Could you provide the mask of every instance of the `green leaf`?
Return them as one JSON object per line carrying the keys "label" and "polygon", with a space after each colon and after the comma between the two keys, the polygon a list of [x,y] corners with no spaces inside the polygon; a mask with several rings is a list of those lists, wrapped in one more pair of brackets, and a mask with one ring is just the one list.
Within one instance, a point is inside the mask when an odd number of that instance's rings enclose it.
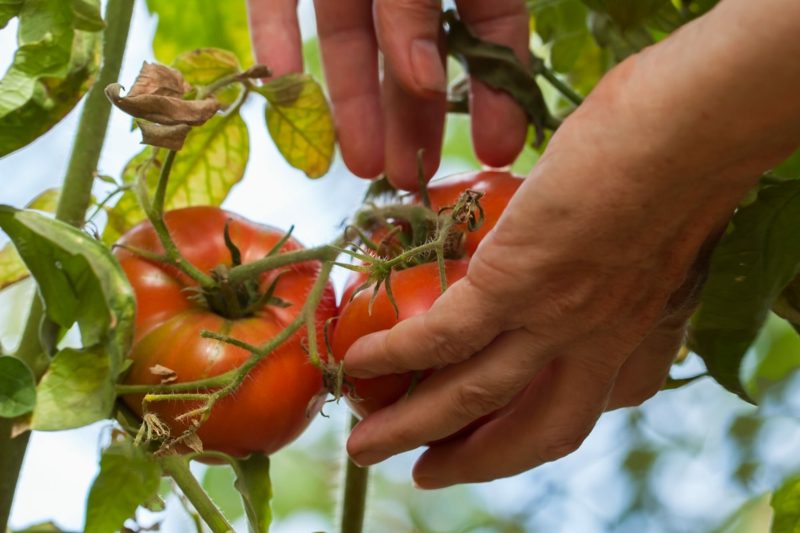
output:
{"label": "green leaf", "polygon": [[739,378],[750,396],[760,402],[768,393],[776,391],[775,387],[784,383],[786,379],[800,368],[800,337],[790,324],[774,315],[770,315],[766,323],[750,351],[743,360]]}
{"label": "green leaf", "polygon": [[447,52],[457,58],[468,73],[490,87],[507,93],[520,104],[537,133],[537,145],[543,141],[543,130],[549,115],[542,93],[534,77],[533,72],[522,64],[510,48],[478,39],[469,30],[456,16],[451,10],[444,14],[448,26],[447,37]]}
{"label": "green leaf", "polygon": [[[249,139],[246,125],[237,111],[226,115],[215,116],[202,126],[193,128],[175,159],[165,196],[165,206],[168,210],[194,205],[220,205],[227,196],[231,188],[243,178],[249,155]],[[133,190],[127,190],[118,202],[108,213],[108,223],[103,234],[103,241],[113,243],[127,230],[146,218]],[[166,154],[164,150],[157,151],[157,157],[153,159],[154,148],[148,147],[130,161],[123,172],[123,181],[127,184],[134,183],[142,171],[151,194],[155,189],[162,162]]]}
{"label": "green leaf", "polygon": [[545,43],[551,44],[550,57],[553,68],[560,72],[568,72],[576,62],[591,39],[587,22],[588,10],[579,0],[528,0],[528,7],[534,21],[536,31]]}
{"label": "green leaf", "polygon": [[22,361],[12,356],[0,356],[0,417],[7,418],[14,418],[28,413],[33,410],[36,403],[36,384],[33,374],[28,366]]}
{"label": "green leaf", "polygon": [[268,101],[265,113],[268,129],[277,147],[288,163],[294,167],[304,171],[309,178],[316,178],[323,176],[328,170],[332,162],[335,145],[335,130],[329,106],[321,87],[309,74],[289,74],[272,80],[257,89]]}
{"label": "green leaf", "polygon": [[82,350],[66,348],[57,353],[38,386],[38,397],[32,420],[32,428],[36,430],[51,431],[70,429],[84,426],[109,417],[113,408],[115,397],[114,385],[116,378],[110,366],[111,359],[101,345],[90,349]]}
{"label": "green leaf", "polygon": [[72,0],[72,6],[74,17],[74,27],[79,30],[95,32],[105,29],[106,25],[101,15],[99,3],[92,0]]}
{"label": "green leaf", "polygon": [[171,0],[147,0],[147,5],[150,11],[158,16],[158,24],[153,44],[155,56],[161,63],[170,64],[183,52],[200,48],[213,47],[232,51],[238,58],[241,65],[248,66],[253,65],[245,1],[221,2],[217,0],[195,0],[189,5]]}
{"label": "green leaf", "polygon": [[132,288],[117,261],[106,247],[83,232],[65,223],[51,219],[34,211],[19,210],[8,206],[0,206],[0,227],[10,236],[17,250],[36,280],[45,305],[47,317],[65,330],[78,323],[84,347],[103,346],[110,359],[111,376],[115,378],[131,344],[135,311],[135,302]]}
{"label": "green leaf", "polygon": [[269,529],[272,518],[270,503],[272,496],[272,488],[269,475],[270,463],[269,457],[261,454],[253,454],[246,459],[237,460],[237,479],[235,483],[236,488],[240,492],[248,520],[249,532],[254,533],[266,533]]}
{"label": "green leaf", "polygon": [[800,150],[798,150],[773,170],[773,174],[781,178],[788,179],[800,179]]}
{"label": "green leaf", "polygon": [[800,477],[794,477],[785,482],[782,487],[775,491],[772,497],[771,503],[774,513],[771,528],[771,533],[795,533],[800,531]]}
{"label": "green leaf", "polygon": [[23,4],[24,0],[0,0],[0,29],[4,28],[12,18],[17,17]]}
{"label": "green leaf", "polygon": [[133,516],[138,506],[154,498],[158,493],[160,484],[161,470],[157,463],[141,449],[133,445],[131,441],[126,440],[114,443],[103,451],[100,463],[100,472],[93,484],[89,494],[87,504],[85,533],[113,533],[121,530],[125,520]]}
{"label": "green leaf", "polygon": [[[19,11],[18,47],[11,66],[0,82],[0,157],[29,143],[50,129],[74,107],[88,88],[96,73],[100,58],[100,38],[97,32],[89,32],[78,29],[87,27],[87,16],[99,10],[99,0],[27,0]],[[18,8],[13,1],[7,8],[9,13]],[[76,17],[76,5],[80,9],[81,18]]]}
{"label": "green leaf", "polygon": [[[185,80],[194,87],[208,86],[219,79],[242,71],[238,59],[232,52],[213,48],[204,48],[180,54],[171,65],[183,74]],[[231,105],[241,93],[242,87],[238,84],[233,84],[216,93],[215,97],[224,105]]]}
{"label": "green leaf", "polygon": [[608,14],[615,23],[622,29],[628,29],[641,24],[647,19],[658,13],[661,9],[670,4],[670,0],[583,0],[584,3],[592,9],[599,12]]}
{"label": "green leaf", "polygon": [[45,522],[37,524],[28,527],[22,530],[16,530],[15,533],[59,533],[63,531],[57,525],[52,522]]}
{"label": "green leaf", "polygon": [[[29,273],[23,261],[12,244],[8,243],[0,249],[0,290],[28,277]],[[46,190],[35,197],[26,207],[32,209],[51,213],[55,212],[60,194],[60,188],[52,188]]]}
{"label": "green leaf", "polygon": [[712,256],[708,280],[702,294],[701,304],[692,321],[690,335],[690,347],[703,358],[711,376],[726,388],[744,398],[748,397],[740,382],[740,368],[742,359],[760,330],[771,308],[782,291],[800,270],[800,232],[796,231],[800,223],[800,182],[788,181],[760,186],[756,200],[737,211],[726,234],[722,239]]}

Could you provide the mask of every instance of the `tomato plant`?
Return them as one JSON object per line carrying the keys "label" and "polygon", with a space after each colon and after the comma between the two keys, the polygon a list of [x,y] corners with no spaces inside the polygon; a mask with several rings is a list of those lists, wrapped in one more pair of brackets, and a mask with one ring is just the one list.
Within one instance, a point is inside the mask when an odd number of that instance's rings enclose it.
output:
{"label": "tomato plant", "polygon": [[[136,249],[161,254],[162,248],[152,224],[145,222],[132,229],[119,241],[116,254],[135,291],[138,306],[134,345],[130,354],[132,364],[124,382],[130,384],[157,384],[164,379],[177,383],[197,380],[221,374],[240,366],[250,355],[245,349],[201,336],[203,330],[221,333],[256,345],[276,335],[296,318],[319,270],[319,263],[299,263],[281,271],[262,273],[258,289],[254,294],[232,290],[235,297],[232,302],[214,293],[196,292],[197,284],[170,265],[155,262],[128,250]],[[248,379],[234,394],[219,401],[197,431],[204,447],[237,456],[244,456],[256,451],[269,454],[279,449],[299,435],[320,408],[321,374],[309,361],[303,346],[303,332],[299,332],[253,369]],[[253,223],[216,207],[191,207],[165,213],[165,221],[183,256],[197,268],[209,272],[231,263],[231,252],[224,240],[226,224],[231,241],[238,248],[243,265],[273,252],[301,249],[298,242],[290,238],[277,250],[273,249],[285,236],[280,230]],[[191,427],[191,420],[180,420],[180,415],[198,406],[198,402],[169,401],[149,404],[145,411],[156,414],[177,436]],[[317,310],[318,320],[322,322],[335,314],[335,296],[329,284]],[[142,396],[125,396],[125,402],[142,416]],[[258,301],[274,284],[270,301]]]}

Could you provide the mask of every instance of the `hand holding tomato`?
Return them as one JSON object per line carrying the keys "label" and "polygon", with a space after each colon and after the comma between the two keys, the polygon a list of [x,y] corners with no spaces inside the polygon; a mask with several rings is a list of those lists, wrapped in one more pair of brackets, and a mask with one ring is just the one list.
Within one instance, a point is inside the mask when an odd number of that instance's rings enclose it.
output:
{"label": "hand holding tomato", "polygon": [[[415,466],[414,477],[423,489],[511,476],[574,451],[588,434],[604,409],[640,403],[659,389],[682,339],[707,250],[757,176],[789,155],[800,144],[800,70],[785,67],[785,60],[800,51],[796,39],[800,9],[791,2],[730,0],[661,43],[632,58],[610,72],[581,107],[563,123],[537,165],[471,259],[466,276],[452,285],[428,312],[404,320],[391,329],[360,338],[345,356],[345,372],[360,379],[427,368],[441,368],[405,398],[365,418],[352,432],[347,450],[359,464],[373,464],[397,453],[434,442]],[[436,443],[493,411],[495,416],[471,433]],[[735,25],[753,16],[762,21],[756,41],[747,35],[755,29]],[[761,43],[743,51],[742,41]]]}

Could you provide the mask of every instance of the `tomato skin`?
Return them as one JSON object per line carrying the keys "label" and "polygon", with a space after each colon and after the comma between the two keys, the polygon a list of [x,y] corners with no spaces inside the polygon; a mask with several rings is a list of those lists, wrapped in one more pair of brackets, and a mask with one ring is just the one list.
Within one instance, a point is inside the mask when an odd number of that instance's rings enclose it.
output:
{"label": "tomato skin", "polygon": [[[130,356],[132,364],[125,378],[126,384],[158,384],[162,378],[149,370],[157,363],[176,372],[178,382],[192,381],[217,375],[240,366],[250,355],[244,350],[216,340],[201,338],[200,331],[207,330],[227,335],[255,345],[263,344],[284,329],[299,313],[319,270],[319,263],[311,262],[294,265],[280,276],[274,295],[292,305],[286,308],[266,306],[247,318],[231,319],[220,316],[189,297],[196,283],[172,267],[145,259],[119,247],[115,252],[135,291],[137,302],[135,340]],[[302,344],[307,331],[301,329],[255,367],[236,392],[218,401],[207,420],[197,431],[205,449],[221,451],[236,456],[244,456],[254,452],[271,454],[296,438],[307,426],[322,404],[312,402],[323,390],[321,372],[309,363]],[[218,208],[205,206],[174,210],[165,214],[165,221],[181,253],[189,262],[206,273],[219,264],[232,264],[223,236],[227,221],[232,239],[241,252],[243,264],[265,256],[284,235],[282,231],[254,223]],[[149,404],[148,411],[154,413],[169,426],[173,437],[180,435],[188,426],[188,422],[175,421],[175,417],[199,406],[201,402],[166,401]],[[118,244],[161,254],[162,249],[151,224],[142,223],[125,234]],[[333,287],[328,283],[317,311],[319,343],[323,342],[321,324],[337,313]],[[137,414],[142,415],[142,395],[129,395],[122,398]],[[262,288],[269,286],[278,274],[269,271],[261,277]],[[281,250],[286,251],[302,248],[297,241],[290,238]]]}
{"label": "tomato skin", "polygon": [[[431,208],[435,211],[455,205],[462,193],[467,189],[483,193],[480,203],[484,211],[484,222],[477,230],[471,232],[465,231],[465,252],[467,256],[473,256],[479,244],[494,226],[511,198],[525,179],[508,172],[502,171],[469,171],[429,183],[428,192],[431,203]],[[414,200],[417,204],[422,200],[416,195]]]}
{"label": "tomato skin", "polygon": [[[391,328],[400,321],[428,310],[441,293],[438,265],[434,263],[428,263],[392,273],[391,279],[392,291],[400,314],[395,313],[383,285],[379,290],[369,314],[369,303],[372,296],[372,287],[356,293],[352,300],[343,306],[334,330],[331,345],[333,356],[336,361],[341,361],[349,348],[358,338],[373,332]],[[403,373],[368,379],[347,378],[352,385],[352,391],[349,387],[344,392],[352,409],[358,416],[363,417],[393,403],[407,393],[413,381],[413,373]],[[466,275],[468,262],[464,260],[449,260],[444,263],[448,286]]]}

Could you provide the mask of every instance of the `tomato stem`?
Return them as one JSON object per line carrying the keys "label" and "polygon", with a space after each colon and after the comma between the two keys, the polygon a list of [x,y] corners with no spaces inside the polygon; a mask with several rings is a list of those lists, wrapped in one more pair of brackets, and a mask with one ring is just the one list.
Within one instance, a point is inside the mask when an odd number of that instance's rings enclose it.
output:
{"label": "tomato stem", "polygon": [[532,62],[534,66],[534,74],[542,76],[543,78],[569,101],[576,106],[580,106],[583,102],[583,97],[576,92],[573,88],[568,85],[558,77],[552,69],[548,68],[542,60],[539,59]]}
{"label": "tomato stem", "polygon": [[177,151],[169,150],[162,166],[152,204],[148,201],[146,194],[146,187],[137,188],[140,202],[144,208],[147,216],[154,229],[165,252],[167,262],[171,264],[196,281],[202,288],[209,289],[215,287],[216,283],[212,277],[202,272],[183,257],[171,236],[164,220],[164,210],[166,189]]}
{"label": "tomato stem", "polygon": [[191,472],[188,459],[180,455],[166,455],[161,458],[160,462],[163,470],[174,480],[185,496],[192,504],[206,523],[214,533],[223,533],[234,532],[233,528],[216,505],[211,499]]}

